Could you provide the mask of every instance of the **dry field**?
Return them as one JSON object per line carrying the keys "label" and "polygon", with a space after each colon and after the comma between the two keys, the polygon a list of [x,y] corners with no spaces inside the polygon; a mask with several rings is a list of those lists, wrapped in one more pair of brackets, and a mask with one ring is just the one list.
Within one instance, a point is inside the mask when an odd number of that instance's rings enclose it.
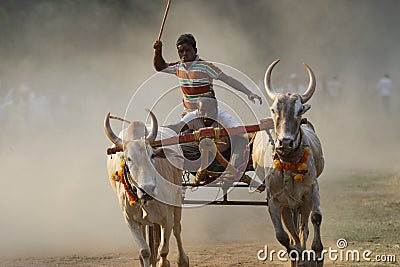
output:
{"label": "dry field", "polygon": [[[389,263],[359,261],[361,262],[325,260],[325,266],[398,266],[400,261],[400,174],[393,172],[355,170],[353,171],[332,173],[328,176],[322,176],[320,183],[324,217],[322,231],[325,248],[337,249],[336,240],[340,238],[346,239],[348,243],[346,250],[357,250],[361,252],[368,250],[373,251],[370,257],[374,259],[376,255],[396,257],[396,262]],[[191,266],[204,267],[237,266],[249,267],[260,266],[288,266],[288,263],[281,263],[277,261],[259,261],[256,256],[258,251],[263,248],[264,244],[269,244],[268,248],[277,250],[281,249],[274,237],[266,211],[259,207],[254,209],[238,208],[207,207],[202,210],[210,209],[210,221],[204,228],[200,228],[195,222],[187,222],[184,216],[183,236],[190,239],[190,232],[193,228],[203,232],[207,227],[216,238],[210,238],[210,242],[186,242],[186,249],[191,261]],[[137,251],[117,253],[63,256],[65,257],[33,258],[22,258],[1,262],[2,266],[113,266],[117,267],[134,266],[140,266]],[[265,220],[268,224],[267,229],[257,229],[261,240],[257,240],[257,235],[247,229],[243,230],[249,233],[250,238],[244,239],[234,235],[229,240],[221,237],[211,229],[212,221],[217,224],[222,222],[214,217],[225,216],[224,222],[227,227],[230,222],[234,228],[259,227],[253,221]],[[171,265],[175,266],[176,249],[172,240],[170,257]],[[225,215],[233,213],[245,215],[234,220]],[[191,209],[183,212],[192,213]]]}

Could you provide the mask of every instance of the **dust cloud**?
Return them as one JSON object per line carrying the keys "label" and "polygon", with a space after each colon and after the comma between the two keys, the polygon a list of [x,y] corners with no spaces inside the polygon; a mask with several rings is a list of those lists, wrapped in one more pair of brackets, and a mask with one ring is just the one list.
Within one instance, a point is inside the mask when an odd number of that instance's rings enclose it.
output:
{"label": "dust cloud", "polygon": [[[107,111],[123,117],[130,98],[143,82],[155,73],[152,64],[152,44],[157,37],[166,1],[54,1],[46,0],[28,1],[3,1],[0,5],[0,126],[1,163],[0,206],[0,257],[39,256],[126,251],[134,249],[133,241],[125,224],[116,199],[108,182],[105,149],[110,145],[101,126]],[[397,74],[400,70],[400,51],[397,45],[400,41],[399,22],[400,1],[332,1],[238,1],[201,1],[173,0],[163,35],[163,56],[169,62],[177,60],[175,41],[181,33],[193,33],[197,40],[199,53],[202,58],[232,66],[253,79],[255,92],[263,77],[267,66],[276,58],[282,59],[274,71],[272,79],[275,88],[286,88],[294,74],[297,84],[307,84],[308,78],[302,62],[309,64],[317,75],[318,89],[311,102],[312,107],[307,116],[314,124],[323,144],[326,161],[326,172],[342,169],[396,168],[400,158],[398,137],[400,104],[400,86]],[[260,247],[268,240],[273,240],[272,227],[265,211],[258,208],[210,207],[183,211],[183,237],[186,242],[212,242],[240,240],[260,240]],[[380,96],[375,85],[386,72],[394,80],[389,115],[384,114]],[[168,89],[160,82],[154,90],[148,92],[146,103],[155,101]],[[336,75],[342,88],[329,99],[327,85]],[[146,118],[143,108],[139,105],[126,115],[129,120]],[[258,114],[269,116],[268,105],[265,100],[263,106],[252,105]],[[251,195],[252,199],[264,199],[263,195]],[[172,99],[174,105],[180,105],[180,98]],[[116,129],[122,125],[114,123]]]}

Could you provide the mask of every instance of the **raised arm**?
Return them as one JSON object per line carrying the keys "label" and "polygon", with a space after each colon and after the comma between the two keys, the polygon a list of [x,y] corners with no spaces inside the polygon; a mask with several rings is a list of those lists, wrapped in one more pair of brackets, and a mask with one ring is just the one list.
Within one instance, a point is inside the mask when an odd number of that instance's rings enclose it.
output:
{"label": "raised arm", "polygon": [[223,81],[225,83],[235,89],[247,95],[248,99],[254,103],[255,103],[255,99],[258,99],[260,103],[261,104],[262,104],[262,100],[261,97],[251,91],[244,85],[241,82],[230,76],[225,74],[226,73],[221,73],[220,77],[219,75],[219,80]]}
{"label": "raised arm", "polygon": [[168,67],[168,64],[167,64],[162,56],[162,42],[158,40],[156,40],[153,46],[154,50],[153,64],[155,69],[158,71],[161,71]]}

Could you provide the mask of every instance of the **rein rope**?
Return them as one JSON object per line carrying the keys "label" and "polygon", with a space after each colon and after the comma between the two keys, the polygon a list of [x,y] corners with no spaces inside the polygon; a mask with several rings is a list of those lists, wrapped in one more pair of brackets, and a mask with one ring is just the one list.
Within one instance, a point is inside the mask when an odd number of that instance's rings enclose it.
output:
{"label": "rein rope", "polygon": [[125,191],[128,196],[129,200],[129,206],[133,206],[137,203],[139,199],[137,193],[137,188],[135,187],[132,188],[132,186],[130,183],[130,174],[129,169],[124,160],[120,163],[121,168],[118,172],[119,179],[122,184],[123,184]]}
{"label": "rein rope", "polygon": [[[302,145],[301,147],[303,140],[303,135],[304,133],[300,128],[299,131],[297,135],[296,135],[296,143],[298,139],[298,142],[297,147],[293,149],[293,151],[289,154],[291,155],[284,155],[275,150],[275,148],[274,146],[274,151],[276,151],[276,154],[278,154],[279,158],[285,162],[294,163],[298,162],[301,158],[303,154]],[[300,137],[297,138],[297,136],[298,136]]]}
{"label": "rein rope", "polygon": [[[248,158],[248,159],[238,166],[237,171],[238,169],[236,176],[238,176],[243,172],[246,170],[247,166],[252,159],[252,155],[250,153],[250,148],[251,146],[254,142],[257,132],[253,135],[253,136],[250,141],[246,146],[245,150],[243,152],[243,157],[245,160],[247,156]],[[235,177],[236,179],[240,179],[242,177]]]}
{"label": "rein rope", "polygon": [[[293,181],[301,183],[303,182],[303,176],[308,173],[308,168],[307,161],[310,154],[310,149],[306,147],[303,143],[303,136],[304,132],[301,128],[299,131],[299,142],[296,148],[291,154],[294,152],[294,154],[289,157],[280,154],[275,150],[275,146],[272,147],[274,152],[272,155],[273,164],[273,168],[282,173],[285,184],[281,190],[272,195],[273,198],[278,198],[283,195],[289,200],[293,201],[297,206],[302,204],[302,200],[295,197],[288,189],[286,184],[288,180],[288,176],[292,177]],[[285,162],[289,159],[293,159],[294,163],[287,163],[282,162],[281,159],[284,159]],[[286,172],[293,172],[296,174],[291,174]]]}

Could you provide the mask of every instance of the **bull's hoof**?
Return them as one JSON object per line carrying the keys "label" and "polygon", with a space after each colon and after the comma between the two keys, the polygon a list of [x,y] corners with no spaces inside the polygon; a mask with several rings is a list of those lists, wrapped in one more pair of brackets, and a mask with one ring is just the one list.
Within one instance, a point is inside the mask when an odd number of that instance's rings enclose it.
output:
{"label": "bull's hoof", "polygon": [[179,258],[177,262],[178,266],[179,267],[189,267],[189,257],[186,255],[182,256],[184,257]]}
{"label": "bull's hoof", "polygon": [[298,264],[299,267],[322,267],[323,265],[323,261],[300,261]]}
{"label": "bull's hoof", "polygon": [[170,267],[170,262],[166,259],[161,258],[158,262],[157,265],[157,267]]}
{"label": "bull's hoof", "polygon": [[314,262],[308,261],[300,261],[297,266],[300,267],[314,267],[316,266]]}

